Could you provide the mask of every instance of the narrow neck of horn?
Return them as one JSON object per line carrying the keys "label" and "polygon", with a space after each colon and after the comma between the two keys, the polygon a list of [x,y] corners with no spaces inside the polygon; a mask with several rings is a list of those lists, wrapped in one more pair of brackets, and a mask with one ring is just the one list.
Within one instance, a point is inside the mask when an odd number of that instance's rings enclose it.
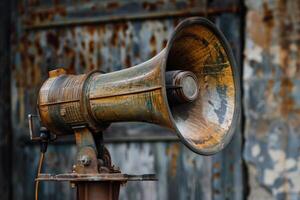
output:
{"label": "narrow neck of horn", "polygon": [[94,118],[95,119],[100,122],[111,122],[134,121],[138,121],[154,123],[166,126],[169,126],[170,123],[167,104],[165,96],[164,81],[164,71],[162,68],[165,51],[162,52],[150,60],[134,67],[119,71],[107,74],[101,74],[94,76],[90,82],[88,93],[89,99],[89,106]]}

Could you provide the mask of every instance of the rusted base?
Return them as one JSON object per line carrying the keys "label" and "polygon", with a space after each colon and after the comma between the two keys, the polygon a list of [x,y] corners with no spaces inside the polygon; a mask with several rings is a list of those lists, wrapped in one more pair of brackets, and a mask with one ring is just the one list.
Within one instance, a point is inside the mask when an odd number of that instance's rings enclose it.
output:
{"label": "rusted base", "polygon": [[120,185],[125,183],[128,181],[149,181],[156,180],[155,175],[151,174],[139,175],[134,175],[122,174],[119,169],[112,165],[109,151],[103,146],[103,137],[98,132],[98,137],[85,127],[76,127],[75,132],[76,143],[78,150],[77,157],[77,161],[73,168],[72,173],[60,174],[55,175],[47,174],[39,174],[35,181],[67,181],[77,188],[77,200],[117,200],[119,196]]}
{"label": "rusted base", "polygon": [[128,181],[156,181],[157,179],[154,174],[135,175],[131,175],[118,173],[110,173],[88,174],[84,174],[71,173],[67,174],[60,174],[56,175],[46,174],[39,174],[36,180],[39,181],[68,181],[74,184],[77,188],[77,200],[118,200],[119,194],[120,186]]}
{"label": "rusted base", "polygon": [[118,200],[119,196],[119,191],[121,182],[80,182],[76,184],[77,186],[77,200]]}
{"label": "rusted base", "polygon": [[56,175],[46,174],[39,174],[37,178],[36,177],[36,181],[67,181],[76,183],[79,182],[120,182],[125,183],[128,181],[156,181],[157,179],[155,175],[155,174],[132,175],[117,173],[109,173],[89,174],[68,173],[66,174],[60,174]]}

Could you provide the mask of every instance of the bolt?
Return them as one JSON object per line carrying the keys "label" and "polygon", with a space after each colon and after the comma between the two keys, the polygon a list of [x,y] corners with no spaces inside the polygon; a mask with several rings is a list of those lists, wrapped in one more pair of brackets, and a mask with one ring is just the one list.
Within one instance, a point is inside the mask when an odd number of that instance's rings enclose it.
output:
{"label": "bolt", "polygon": [[72,168],[72,173],[75,173],[76,171],[76,165],[73,165]]}
{"label": "bolt", "polygon": [[61,116],[64,117],[66,114],[66,109],[65,108],[61,108],[60,111]]}
{"label": "bolt", "polygon": [[84,166],[86,166],[90,165],[91,161],[90,157],[86,155],[82,155],[78,160],[78,162]]}

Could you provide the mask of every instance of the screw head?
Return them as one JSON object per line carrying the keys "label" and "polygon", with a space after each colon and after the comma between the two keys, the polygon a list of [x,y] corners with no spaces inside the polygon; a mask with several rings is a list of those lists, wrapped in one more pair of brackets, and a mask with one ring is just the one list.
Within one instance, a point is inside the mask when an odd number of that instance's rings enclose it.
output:
{"label": "screw head", "polygon": [[90,165],[91,161],[90,157],[86,155],[82,155],[78,160],[78,162],[84,166],[86,166]]}

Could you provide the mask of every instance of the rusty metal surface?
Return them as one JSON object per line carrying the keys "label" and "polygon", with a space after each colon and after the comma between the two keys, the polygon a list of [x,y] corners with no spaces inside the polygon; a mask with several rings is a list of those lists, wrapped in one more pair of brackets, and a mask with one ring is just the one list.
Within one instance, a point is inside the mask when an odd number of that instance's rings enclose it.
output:
{"label": "rusty metal surface", "polygon": [[[86,128],[82,128],[80,129],[75,129],[74,134],[76,139],[76,143],[77,151],[76,160],[73,167],[73,172],[76,173],[81,174],[96,173],[100,173],[100,168],[101,166],[98,161],[98,154],[96,145],[94,137],[92,133]],[[110,167],[112,166],[108,166],[106,167]]]}
{"label": "rusty metal surface", "polygon": [[155,174],[134,175],[123,174],[119,173],[111,173],[91,174],[85,174],[71,173],[69,174],[60,174],[56,175],[46,174],[40,174],[37,178],[36,180],[45,181],[70,181],[74,182],[81,181],[96,181],[94,182],[103,181],[118,181],[122,182],[131,181],[156,181],[157,179],[155,175]]}
{"label": "rusty metal surface", "polygon": [[101,1],[102,2],[94,1],[85,2],[77,1],[68,2],[64,1],[56,1],[53,6],[49,6],[49,2],[32,1],[28,3],[24,0],[19,5],[20,12],[27,14],[22,17],[22,22],[27,30],[41,29],[65,26],[115,22],[131,20],[135,20],[156,19],[170,17],[217,15],[227,12],[228,13],[235,13],[239,11],[239,8],[236,0],[227,1],[223,6],[219,6],[217,1],[193,0],[159,1],[147,0],[143,1],[135,0]]}
{"label": "rusty metal surface", "polygon": [[[166,44],[168,37],[182,18],[173,17],[149,20],[145,19],[141,20],[112,23],[81,25],[69,27],[30,31],[25,31],[20,19],[31,13],[21,11],[29,5],[13,6],[19,9],[13,16],[15,20],[12,38],[12,109],[14,129],[14,142],[15,146],[13,159],[15,160],[13,182],[15,186],[13,191],[14,199],[32,199],[33,183],[32,179],[35,175],[35,168],[37,161],[38,150],[37,146],[20,144],[20,138],[28,137],[26,117],[28,113],[34,113],[38,90],[42,83],[47,78],[47,72],[57,66],[65,67],[68,73],[85,73],[94,69],[100,69],[106,72],[110,72],[131,66],[147,60],[160,51]],[[160,181],[156,183],[149,182],[140,184],[128,183],[127,187],[121,188],[120,199],[201,199],[242,199],[243,193],[240,153],[241,149],[240,135],[236,134],[232,143],[221,153],[211,158],[196,156],[183,146],[173,142],[157,142],[162,134],[167,131],[154,126],[131,124],[118,124],[108,128],[112,136],[111,141],[119,140],[117,144],[110,144],[109,148],[115,163],[126,173],[157,173]],[[74,162],[71,158],[75,156],[76,148],[69,143],[65,145],[50,146],[46,160],[45,171],[52,173],[64,173],[71,169]],[[240,58],[240,23],[238,14],[224,14],[209,17],[222,29],[234,50],[236,57]],[[69,184],[47,183],[41,185],[42,199],[74,199],[74,191]],[[208,1],[207,5],[223,9],[229,6],[237,5],[236,1]],[[151,143],[145,142],[139,138],[140,133],[145,135],[154,134],[155,142],[151,138]],[[116,139],[122,135],[133,136],[134,142],[128,143],[124,138]],[[50,8],[54,6],[53,1],[39,1]],[[137,159],[143,161],[141,166],[135,165]],[[165,134],[172,141],[176,140],[169,135]],[[71,0],[68,5],[73,6]],[[206,7],[204,3],[199,6]]]}
{"label": "rusty metal surface", "polygon": [[246,39],[244,69],[244,87],[245,97],[244,101],[246,118],[245,136],[246,142],[245,147],[244,156],[248,163],[250,183],[250,192],[249,199],[290,199],[294,200],[299,199],[300,186],[299,147],[299,110],[300,106],[299,95],[299,73],[300,59],[299,55],[300,49],[299,37],[300,5],[300,1],[285,1],[281,0],[275,1],[258,1],[248,0],[246,3],[248,10],[246,20]]}
{"label": "rusty metal surface", "polygon": [[100,199],[103,200],[118,200],[119,198],[119,194],[120,182],[112,181],[114,182],[81,182],[77,183],[77,198],[75,199],[82,200],[96,200]]}

